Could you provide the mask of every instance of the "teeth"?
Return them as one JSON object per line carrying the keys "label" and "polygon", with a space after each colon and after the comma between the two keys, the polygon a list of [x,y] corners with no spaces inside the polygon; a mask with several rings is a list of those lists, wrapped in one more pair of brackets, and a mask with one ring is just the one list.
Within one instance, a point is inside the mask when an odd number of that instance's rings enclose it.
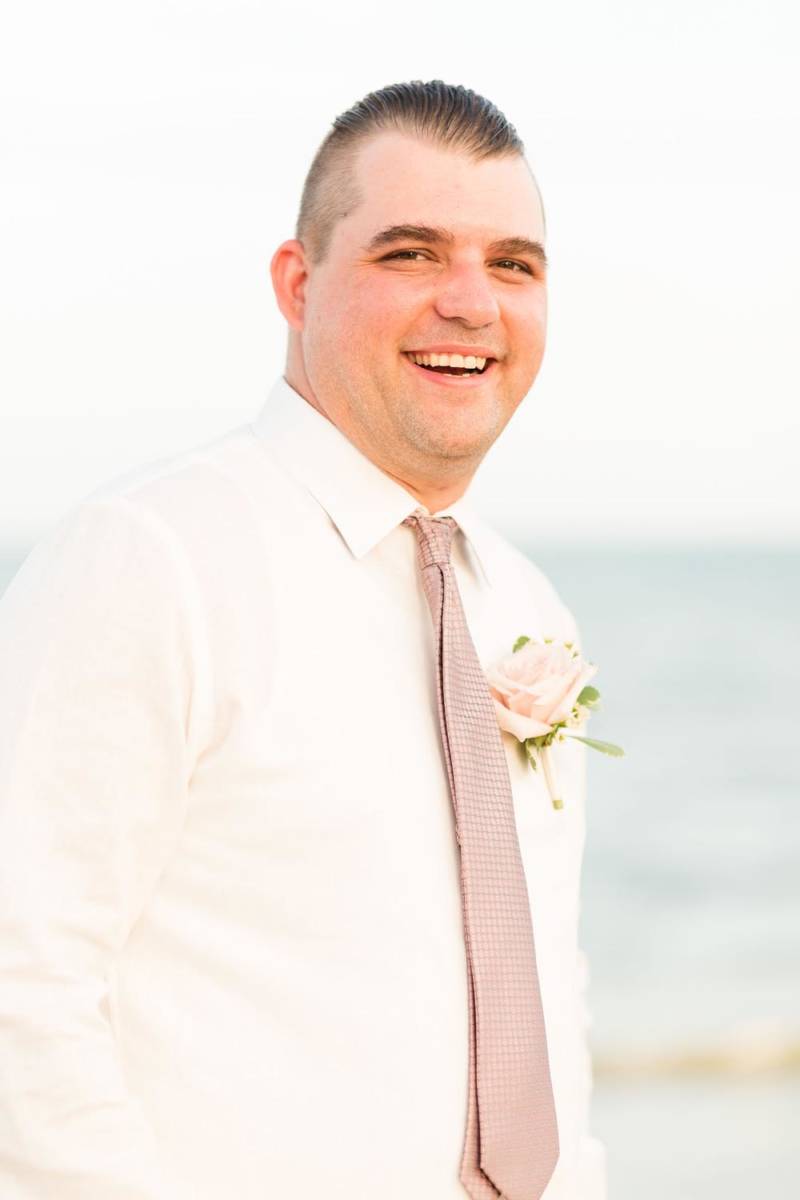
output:
{"label": "teeth", "polygon": [[482,370],[487,362],[487,358],[469,355],[465,356],[458,354],[425,354],[412,352],[409,356],[418,364],[428,366],[442,366],[457,367]]}

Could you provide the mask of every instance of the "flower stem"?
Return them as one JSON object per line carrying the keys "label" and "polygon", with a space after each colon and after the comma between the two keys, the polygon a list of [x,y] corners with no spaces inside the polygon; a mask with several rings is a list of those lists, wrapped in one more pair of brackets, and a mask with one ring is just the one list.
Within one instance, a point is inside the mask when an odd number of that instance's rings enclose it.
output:
{"label": "flower stem", "polygon": [[546,781],[552,804],[554,809],[563,809],[563,800],[560,795],[555,768],[555,764],[552,760],[549,746],[542,746],[540,749],[540,756]]}

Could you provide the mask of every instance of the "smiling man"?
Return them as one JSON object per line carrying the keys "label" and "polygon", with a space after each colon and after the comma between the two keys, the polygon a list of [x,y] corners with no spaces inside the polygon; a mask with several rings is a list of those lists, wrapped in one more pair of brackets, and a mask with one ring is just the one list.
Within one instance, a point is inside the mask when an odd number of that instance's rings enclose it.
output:
{"label": "smiling man", "polygon": [[[310,183],[325,199],[306,193],[298,230],[301,240],[284,243],[273,258],[273,279],[280,306],[290,328],[286,380],[379,467],[435,511],[461,496],[480,462],[531,387],[544,355],[547,306],[544,215],[537,188],[514,132],[497,115],[491,132],[504,150],[486,155],[492,144],[488,136],[478,158],[458,141],[416,136],[413,124],[387,120],[355,132],[343,123],[349,135],[320,152],[340,159],[322,178],[312,169]],[[470,128],[468,102],[463,98],[461,141],[479,143],[480,119],[488,126],[493,116],[475,103],[476,127]],[[322,204],[340,216],[325,234],[324,254],[313,231]],[[342,185],[342,158],[350,176]]]}
{"label": "smiling man", "polygon": [[517,134],[494,105],[467,89],[438,82],[400,84],[369,95],[337,119],[308,171],[295,236],[278,247],[270,264],[277,303],[288,325],[288,360],[256,421],[176,458],[147,467],[89,497],[34,549],[0,604],[0,927],[0,1194],[9,1200],[411,1200],[603,1200],[604,1148],[590,1133],[585,962],[577,941],[585,794],[584,746],[553,743],[565,805],[558,810],[512,736],[500,730],[484,671],[522,636],[580,642],[575,620],[541,570],[475,513],[465,495],[478,466],[533,386],[545,352],[547,263],[542,203]]}

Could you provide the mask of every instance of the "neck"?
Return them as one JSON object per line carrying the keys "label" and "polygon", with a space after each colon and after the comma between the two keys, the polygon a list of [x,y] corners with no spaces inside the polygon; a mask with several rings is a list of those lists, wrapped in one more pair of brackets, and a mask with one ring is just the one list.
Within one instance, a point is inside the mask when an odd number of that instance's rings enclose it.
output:
{"label": "neck", "polygon": [[381,466],[381,469],[415,497],[432,515],[452,505],[464,495],[470,480],[439,485],[417,485]]}
{"label": "neck", "polygon": [[[472,478],[472,474],[448,480],[411,479],[392,470],[386,463],[375,457],[370,449],[362,445],[356,436],[347,431],[342,430],[376,465],[411,494],[432,514],[450,506],[463,496]],[[287,358],[283,377],[308,403],[330,421],[330,416],[317,401],[301,363],[290,353]]]}

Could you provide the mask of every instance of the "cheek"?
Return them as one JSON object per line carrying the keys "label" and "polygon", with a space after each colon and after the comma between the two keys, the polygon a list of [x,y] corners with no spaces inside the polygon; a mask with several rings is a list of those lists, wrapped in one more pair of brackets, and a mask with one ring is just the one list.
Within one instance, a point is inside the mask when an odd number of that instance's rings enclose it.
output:
{"label": "cheek", "polygon": [[509,323],[513,327],[516,339],[522,344],[538,347],[543,340],[547,323],[547,300],[546,293],[542,292],[516,307],[511,309],[509,316]]}
{"label": "cheek", "polygon": [[324,292],[317,291],[307,300],[305,314],[305,334],[308,342],[307,353],[327,353],[331,347],[335,347],[341,339],[341,329],[338,310],[332,306],[328,297]]}
{"label": "cheek", "polygon": [[361,349],[378,352],[382,349],[389,354],[395,354],[413,326],[419,305],[406,281],[406,286],[392,286],[392,281],[378,277],[364,281],[358,289],[344,298],[344,302],[338,300],[350,329],[360,331]]}
{"label": "cheek", "polygon": [[509,344],[514,350],[514,366],[523,373],[527,373],[538,368],[544,353],[547,323],[547,308],[546,299],[542,298],[513,310],[507,311],[507,328],[509,336]]}

